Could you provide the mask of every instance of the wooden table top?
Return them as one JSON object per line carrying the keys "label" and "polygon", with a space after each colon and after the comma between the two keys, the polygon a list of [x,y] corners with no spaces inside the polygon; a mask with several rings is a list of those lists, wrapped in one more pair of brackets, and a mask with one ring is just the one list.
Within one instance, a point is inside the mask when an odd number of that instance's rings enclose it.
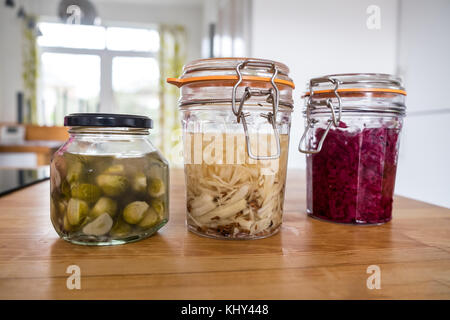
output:
{"label": "wooden table top", "polygon": [[[169,223],[154,236],[139,242],[113,247],[89,247],[74,245],[59,239],[51,224],[49,214],[49,181],[44,182],[0,198],[0,299],[101,299],[211,299],[375,299],[450,298],[450,210],[401,197],[396,197],[392,221],[384,225],[370,227],[339,225],[308,218],[305,214],[305,179],[303,171],[289,171],[283,228],[280,233],[267,239],[248,241],[229,241],[204,238],[188,232],[185,227],[184,194],[184,180],[182,171],[174,170],[171,176],[171,215]],[[68,290],[65,284],[69,275],[65,272],[69,265],[78,265],[81,270],[81,290]],[[378,265],[381,273],[381,288],[369,290],[367,286],[369,265]]]}

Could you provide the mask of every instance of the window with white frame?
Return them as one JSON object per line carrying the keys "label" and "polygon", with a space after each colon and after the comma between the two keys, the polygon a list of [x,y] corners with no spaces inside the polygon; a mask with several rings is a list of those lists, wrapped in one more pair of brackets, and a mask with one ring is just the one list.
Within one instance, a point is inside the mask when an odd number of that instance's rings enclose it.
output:
{"label": "window with white frame", "polygon": [[38,24],[42,34],[38,39],[40,62],[39,118],[44,125],[62,125],[64,116],[74,112],[100,112],[125,113],[147,115],[158,121],[159,116],[158,112],[159,108],[158,90],[160,73],[158,64],[159,34],[156,29],[73,25],[43,22]]}

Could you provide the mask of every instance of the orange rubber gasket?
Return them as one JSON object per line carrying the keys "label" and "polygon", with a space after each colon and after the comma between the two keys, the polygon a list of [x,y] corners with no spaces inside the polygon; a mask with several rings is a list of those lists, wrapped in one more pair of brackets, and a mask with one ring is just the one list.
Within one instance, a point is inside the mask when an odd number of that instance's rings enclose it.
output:
{"label": "orange rubber gasket", "polygon": [[[195,77],[179,79],[180,78],[167,78],[167,82],[178,87],[184,86],[183,85],[195,82],[208,81],[216,81],[233,80],[238,81],[238,76],[230,75],[228,76],[209,76]],[[242,76],[242,81],[255,81],[270,82],[272,78],[268,77],[248,76]],[[274,79],[275,83],[289,86],[295,90],[295,84],[291,81],[280,79]]]}
{"label": "orange rubber gasket", "polygon": [[[396,93],[401,94],[406,96],[407,94],[405,90],[396,89],[380,88],[342,88],[337,90],[337,92],[373,92],[392,93]],[[314,91],[314,94],[333,93],[334,93],[334,90],[330,89],[332,90],[320,90]],[[306,97],[310,95],[310,92],[306,92],[302,97]]]}

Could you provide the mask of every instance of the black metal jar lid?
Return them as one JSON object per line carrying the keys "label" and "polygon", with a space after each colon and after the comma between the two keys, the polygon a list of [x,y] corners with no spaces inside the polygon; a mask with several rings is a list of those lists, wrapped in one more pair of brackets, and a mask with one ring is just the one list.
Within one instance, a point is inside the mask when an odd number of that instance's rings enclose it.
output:
{"label": "black metal jar lid", "polygon": [[69,115],[64,118],[64,126],[77,127],[77,126],[96,127],[119,127],[142,128],[153,128],[153,122],[151,118],[144,116],[137,115],[119,114],[97,113],[75,113]]}

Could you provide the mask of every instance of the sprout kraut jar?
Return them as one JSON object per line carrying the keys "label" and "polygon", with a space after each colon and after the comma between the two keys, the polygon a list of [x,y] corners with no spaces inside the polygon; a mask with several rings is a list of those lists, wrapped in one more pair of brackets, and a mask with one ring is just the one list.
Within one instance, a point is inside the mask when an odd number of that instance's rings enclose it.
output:
{"label": "sprout kraut jar", "polygon": [[180,106],[183,130],[185,174],[187,194],[187,225],[189,230],[197,234],[214,238],[235,239],[253,239],[267,237],[277,232],[281,226],[282,220],[291,115],[293,106],[292,95],[294,84],[288,75],[289,69],[283,64],[269,60],[240,58],[200,59],[184,66],[183,75],[178,79],[168,78],[168,82],[176,85],[181,88]]}
{"label": "sprout kraut jar", "polygon": [[298,149],[307,155],[307,213],[312,217],[340,223],[355,224],[381,224],[391,220],[393,199],[399,144],[399,139],[405,113],[405,99],[406,93],[399,78],[385,74],[338,74],[311,79],[308,91],[305,95],[305,106],[306,127]]}
{"label": "sprout kraut jar", "polygon": [[60,237],[72,243],[91,245],[112,245],[136,241],[150,236],[167,223],[169,216],[168,200],[169,180],[168,163],[157,149],[152,144],[149,139],[149,130],[152,126],[152,121],[148,117],[129,115],[105,114],[73,114],[65,117],[65,126],[69,127],[70,138],[53,156],[51,163],[51,222]]}

